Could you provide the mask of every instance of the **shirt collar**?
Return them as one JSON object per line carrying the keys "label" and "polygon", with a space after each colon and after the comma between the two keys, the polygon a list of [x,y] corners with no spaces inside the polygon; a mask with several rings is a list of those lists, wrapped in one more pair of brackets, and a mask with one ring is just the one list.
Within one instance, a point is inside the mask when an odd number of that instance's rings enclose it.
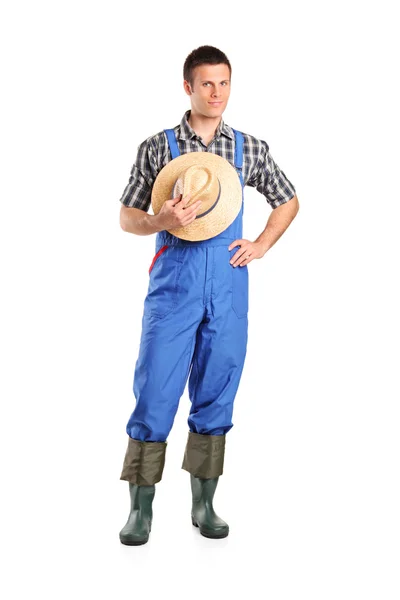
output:
{"label": "shirt collar", "polygon": [[[196,133],[188,123],[188,119],[191,111],[187,110],[184,115],[180,123],[179,135],[179,139],[184,140],[192,139],[198,137]],[[219,138],[222,134],[226,136],[233,140],[234,138],[234,134],[232,130],[229,126],[225,124],[222,118],[215,132],[215,138]]]}

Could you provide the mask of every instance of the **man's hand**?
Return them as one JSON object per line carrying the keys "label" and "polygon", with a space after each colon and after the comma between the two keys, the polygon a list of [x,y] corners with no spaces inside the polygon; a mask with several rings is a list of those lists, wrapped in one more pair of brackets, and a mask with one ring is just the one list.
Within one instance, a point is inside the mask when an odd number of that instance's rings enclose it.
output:
{"label": "man's hand", "polygon": [[234,254],[230,260],[230,264],[234,266],[233,267],[246,265],[254,259],[263,257],[266,251],[260,242],[252,242],[248,240],[244,239],[237,239],[232,242],[228,248],[230,250],[236,246],[240,246],[240,249]]}
{"label": "man's hand", "polygon": [[166,230],[178,228],[188,225],[195,220],[198,210],[202,204],[201,200],[196,201],[193,205],[187,207],[187,204],[191,196],[189,195],[183,198],[180,195],[179,197],[165,201],[160,210],[153,218],[156,219],[157,227],[161,230]]}
{"label": "man's hand", "polygon": [[255,242],[251,242],[245,239],[238,239],[233,241],[229,246],[229,250],[239,245],[240,249],[231,257],[230,262],[234,267],[246,265],[255,258],[262,258],[282,235],[296,215],[299,209],[299,203],[296,193],[290,200],[274,209],[271,213],[265,228]]}

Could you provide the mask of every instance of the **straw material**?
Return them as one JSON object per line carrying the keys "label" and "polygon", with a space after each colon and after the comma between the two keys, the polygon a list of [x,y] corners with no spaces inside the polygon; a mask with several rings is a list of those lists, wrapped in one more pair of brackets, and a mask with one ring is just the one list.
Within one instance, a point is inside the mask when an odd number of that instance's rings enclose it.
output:
{"label": "straw material", "polygon": [[234,220],[240,211],[242,200],[242,187],[236,170],[227,160],[218,155],[206,152],[191,152],[179,156],[171,161],[161,170],[156,179],[153,187],[151,201],[154,214],[158,214],[164,202],[169,199],[175,198],[182,194],[184,198],[188,193],[192,195],[186,207],[201,199],[202,203],[195,220],[187,226],[168,230],[173,235],[185,240],[198,241],[212,238],[224,231]]}

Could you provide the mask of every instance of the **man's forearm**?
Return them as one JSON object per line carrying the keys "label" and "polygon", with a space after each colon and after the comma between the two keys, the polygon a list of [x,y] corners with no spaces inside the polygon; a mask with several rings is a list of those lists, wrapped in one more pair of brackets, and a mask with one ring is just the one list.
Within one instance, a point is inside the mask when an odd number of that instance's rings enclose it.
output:
{"label": "man's forearm", "polygon": [[149,214],[143,210],[135,208],[125,208],[121,211],[120,222],[121,228],[125,231],[139,235],[149,235],[161,231],[158,224],[157,216]]}
{"label": "man's forearm", "polygon": [[265,229],[255,241],[256,242],[260,243],[266,253],[271,248],[282,235],[288,227],[296,215],[299,209],[299,204],[296,194],[292,199],[274,209],[270,215]]}

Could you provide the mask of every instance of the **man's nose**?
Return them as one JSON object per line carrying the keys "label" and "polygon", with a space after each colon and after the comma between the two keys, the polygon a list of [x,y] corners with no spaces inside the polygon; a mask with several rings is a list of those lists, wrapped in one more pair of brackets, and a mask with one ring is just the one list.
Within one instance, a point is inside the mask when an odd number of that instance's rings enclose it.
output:
{"label": "man's nose", "polygon": [[221,94],[221,90],[217,88],[214,88],[213,93],[212,91],[212,96],[215,97],[219,97]]}

